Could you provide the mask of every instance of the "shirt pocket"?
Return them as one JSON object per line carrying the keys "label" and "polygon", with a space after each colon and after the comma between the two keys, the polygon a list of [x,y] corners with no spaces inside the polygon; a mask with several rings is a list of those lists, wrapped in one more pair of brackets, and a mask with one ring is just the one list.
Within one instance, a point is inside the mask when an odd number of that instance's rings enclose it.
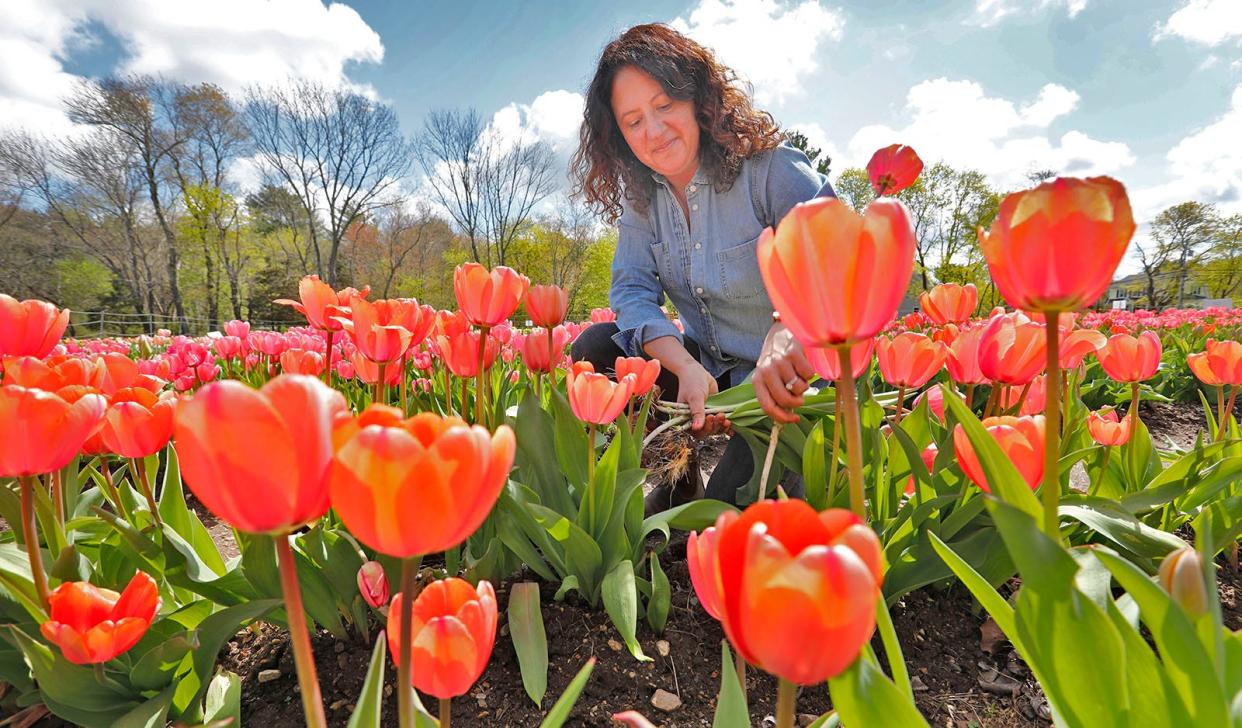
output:
{"label": "shirt pocket", "polygon": [[741,244],[729,247],[716,254],[723,294],[730,298],[739,299],[756,297],[764,293],[765,288],[757,261],[757,243],[760,236],[756,237]]}

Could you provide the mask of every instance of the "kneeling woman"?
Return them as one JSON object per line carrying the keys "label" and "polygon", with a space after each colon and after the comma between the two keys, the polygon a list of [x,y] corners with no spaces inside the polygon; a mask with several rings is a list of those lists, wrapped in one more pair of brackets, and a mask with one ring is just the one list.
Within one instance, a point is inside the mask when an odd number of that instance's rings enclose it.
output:
{"label": "kneeling woman", "polygon": [[[643,356],[660,360],[663,397],[687,403],[692,413],[691,432],[703,436],[729,430],[724,417],[703,413],[707,397],[751,377],[761,406],[777,422],[791,422],[813,372],[796,340],[776,321],[757,264],[756,243],[763,229],[776,225],[796,203],[833,192],[825,177],[817,173],[803,153],[787,144],[770,114],[755,109],[731,70],[720,64],[709,50],[663,24],[632,27],[604,49],[588,91],[579,146],[572,166],[579,194],[619,228],[609,297],[617,322],[594,325],[577,337],[571,357],[592,362],[598,372],[611,372],[616,356]],[[755,462],[742,436],[734,434],[707,485],[706,496],[734,503],[736,490],[751,479]],[[658,488],[647,498],[648,511],[660,510],[696,497],[697,472],[681,483]],[[681,333],[660,308],[666,297],[677,309],[686,332]]]}

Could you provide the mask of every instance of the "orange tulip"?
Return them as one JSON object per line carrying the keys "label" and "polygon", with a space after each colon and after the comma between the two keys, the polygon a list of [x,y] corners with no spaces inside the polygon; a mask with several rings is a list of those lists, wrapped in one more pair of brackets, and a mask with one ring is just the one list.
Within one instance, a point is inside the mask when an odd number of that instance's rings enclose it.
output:
{"label": "orange tulip", "polygon": [[551,285],[536,285],[530,287],[527,293],[525,303],[527,312],[534,325],[545,328],[552,328],[564,322],[568,307],[568,292],[559,286]]}
{"label": "orange tulip", "polygon": [[[337,449],[328,477],[332,505],[344,524],[362,542],[383,553],[402,558],[446,550],[464,541],[483,523],[507,481],[516,448],[512,429],[502,425],[493,436],[480,426],[469,426],[455,417],[444,418],[431,413],[421,413],[403,422],[363,426]],[[350,428],[348,419],[337,425]]]}
{"label": "orange tulip", "polygon": [[1087,356],[1094,354],[1105,345],[1107,339],[1100,331],[1093,329],[1078,329],[1067,333],[1061,332],[1059,347],[1059,364],[1064,369],[1073,369],[1081,365]]}
{"label": "orange tulip", "polygon": [[974,284],[940,284],[927,291],[920,294],[920,307],[923,313],[935,323],[942,326],[951,323],[965,323],[971,318],[978,303],[978,293]]}
{"label": "orange tulip", "polygon": [[373,303],[356,297],[350,300],[350,318],[337,317],[337,320],[351,336],[357,348],[370,360],[381,363],[392,362],[400,358],[413,343],[413,333],[399,323],[408,313],[400,302],[386,301]]}
{"label": "orange tulip", "polygon": [[[355,377],[360,381],[366,384],[374,384],[380,380],[381,374],[381,364],[372,361],[360,352],[356,350],[350,355],[349,360],[353,367]],[[383,365],[383,374],[386,386],[393,386],[399,383],[402,375],[402,368],[394,363]]]}
{"label": "orange tulip", "polygon": [[701,603],[720,620],[731,643],[748,662],[791,682],[803,685],[818,683],[841,673],[855,660],[874,632],[876,603],[882,582],[882,555],[878,538],[856,515],[838,508],[819,513],[801,500],[756,502],[741,514],[726,511],[704,535],[691,534],[687,549],[691,579]]}
{"label": "orange tulip", "polygon": [[[1044,470],[1045,419],[1042,415],[1016,417],[1010,416],[990,417],[983,420],[982,424],[1031,489],[1035,489],[1040,483]],[[962,426],[958,425],[954,432],[954,449],[965,475],[985,492],[991,493],[983,469],[971,443]]]}
{"label": "orange tulip", "polygon": [[1194,356],[1202,364],[1191,364],[1192,371],[1206,384],[1212,384],[1199,373],[1211,371],[1211,378],[1216,380],[1217,384],[1226,385],[1242,386],[1242,343],[1232,340],[1213,341],[1208,339],[1204,352]]}
{"label": "orange tulip", "polygon": [[876,350],[880,371],[885,381],[890,385],[907,388],[917,388],[922,386],[943,367],[947,356],[946,346],[924,335],[911,332],[905,332],[893,338],[879,337]]}
{"label": "orange tulip", "polygon": [[[835,348],[827,347],[806,347],[805,352],[808,362],[819,377],[827,381],[835,381],[841,378],[841,371],[839,355]],[[853,376],[856,380],[869,368],[876,345],[876,338],[870,338],[853,346],[850,351],[850,356]]]}
{"label": "orange tulip", "polygon": [[71,403],[54,393],[13,385],[0,387],[0,477],[15,477],[35,475],[60,470],[79,453],[87,439],[96,433],[103,421],[108,404],[103,395],[86,393]]}
{"label": "orange tulip", "polygon": [[389,600],[389,584],[383,566],[375,561],[368,561],[361,566],[356,577],[360,593],[365,601],[372,607],[378,609],[387,604]]}
{"label": "orange tulip", "polygon": [[1200,380],[1204,385],[1217,387],[1223,386],[1224,382],[1213,368],[1206,352],[1188,354],[1187,359],[1187,364],[1194,376]]}
{"label": "orange tulip", "polygon": [[805,347],[852,344],[878,334],[894,318],[912,275],[916,240],[908,212],[901,202],[887,197],[872,202],[861,216],[836,198],[819,198],[797,205],[784,217],[775,233],[767,229],[758,240],[758,264],[769,295],[784,324]]}
{"label": "orange tulip", "polygon": [[659,360],[653,359],[648,360],[641,357],[617,357],[615,364],[615,375],[618,381],[623,380],[626,375],[633,374],[635,378],[632,395],[640,397],[646,395],[655,383],[661,371],[661,365]]}
{"label": "orange tulip", "polygon": [[[1022,387],[1013,387],[1003,388],[997,400],[999,410],[1003,412],[1020,407],[1017,415],[1032,415],[1044,412],[1046,400],[1046,375],[1041,374]],[[1026,396],[1022,398],[1023,390],[1025,390]]]}
{"label": "orange tulip", "polygon": [[569,344],[570,335],[563,325],[553,328],[552,347],[554,351],[549,351],[548,338],[545,331],[533,332],[522,339],[520,350],[523,362],[529,371],[545,373],[553,370],[560,362],[563,357],[565,346]]}
{"label": "orange tulip", "polygon": [[959,385],[974,385],[983,384],[989,381],[980,368],[979,359],[980,346],[984,330],[984,326],[975,326],[961,330],[948,345],[948,351],[945,364],[952,381]]}
{"label": "orange tulip", "polygon": [[112,452],[125,458],[142,458],[160,451],[168,442],[172,435],[174,414],[176,402],[175,398],[158,396],[148,390],[140,388],[127,388],[112,394],[103,427],[100,432],[103,444]]}
{"label": "orange tulip", "polygon": [[1124,186],[1107,176],[1081,179],[1067,177],[1050,180],[1030,190],[1011,194],[1004,198],[990,232],[978,231],[980,246],[998,291],[1013,307],[1033,311],[1074,311],[1092,305],[1108,287],[1136,229]]}
{"label": "orange tulip", "polygon": [[527,277],[506,266],[499,266],[490,272],[478,263],[470,262],[459,265],[454,272],[454,290],[458,306],[472,324],[483,327],[492,327],[509,318],[515,311],[525,295],[530,283]]}
{"label": "orange tulip", "polygon": [[593,324],[598,323],[604,323],[616,321],[616,314],[610,307],[598,307],[592,309],[589,315],[589,319]]}
{"label": "orange tulip", "polygon": [[567,391],[569,403],[575,415],[584,422],[597,425],[606,425],[616,420],[629,401],[636,379],[633,374],[624,376],[620,382],[614,382],[604,375],[591,370],[587,362],[577,362],[567,376]]}
{"label": "orange tulip", "polygon": [[103,663],[131,649],[147,631],[160,605],[158,587],[153,578],[144,572],[137,571],[121,594],[97,587],[88,582],[64,582],[49,595],[50,619],[41,625],[41,632],[46,639],[59,647],[66,660],[79,665]]}
{"label": "orange tulip", "polygon": [[280,355],[281,372],[288,374],[303,374],[316,377],[321,375],[325,366],[324,356],[317,352],[299,349],[288,349]]}
{"label": "orange tulip", "polygon": [[[939,452],[937,445],[933,442],[926,446],[920,453],[920,458],[923,463],[930,473],[934,472],[934,463],[938,456]],[[915,475],[911,474],[908,479],[904,491],[905,495],[910,495],[914,494],[916,487]],[[938,388],[930,390],[928,391],[938,391]]]}
{"label": "orange tulip", "polygon": [[69,323],[70,313],[68,309],[60,310],[50,303],[33,299],[21,301],[4,294],[0,294],[0,355],[46,357],[59,341]]}
{"label": "orange tulip", "polygon": [[174,420],[174,438],[183,478],[193,493],[214,514],[237,529],[253,533],[285,533],[325,514],[328,508],[328,489],[325,475],[332,456],[332,425],[349,411],[343,396],[313,377],[286,374],[275,377],[257,391],[236,380],[217,381],[203,387],[196,395],[178,404]]}
{"label": "orange tulip", "polygon": [[923,163],[913,148],[905,145],[893,144],[875,152],[867,164],[867,171],[873,188],[877,196],[893,195],[912,185],[917,179],[923,168]]}
{"label": "orange tulip", "polygon": [[[418,689],[437,698],[448,699],[465,694],[484,672],[492,652],[498,621],[498,610],[494,589],[488,581],[480,581],[477,588],[456,577],[433,582],[419,593],[412,606],[413,619],[411,627],[412,684]],[[387,629],[388,645],[394,661],[398,660],[402,641],[399,620],[390,618]],[[404,594],[399,593],[393,598],[389,614],[399,615]]]}
{"label": "orange tulip", "polygon": [[1157,582],[1192,619],[1207,614],[1209,601],[1201,557],[1194,547],[1186,546],[1167,555],[1162,561],[1157,574]]}
{"label": "orange tulip", "polygon": [[499,342],[489,335],[485,337],[478,331],[466,331],[450,336],[441,336],[436,339],[442,359],[453,375],[462,378],[471,378],[477,376],[479,365],[479,349],[481,342],[484,347],[484,369],[489,369],[495,361],[500,351]]}
{"label": "orange tulip", "polygon": [[290,306],[306,317],[310,326],[323,330],[339,331],[343,328],[339,319],[345,315],[345,310],[353,296],[363,300],[369,291],[369,286],[360,292],[352,288],[336,291],[316,275],[306,275],[299,281],[299,292],[300,302],[287,299],[276,299],[274,303]]}
{"label": "orange tulip", "polygon": [[1105,446],[1118,446],[1126,444],[1131,438],[1133,426],[1133,419],[1128,414],[1123,418],[1119,419],[1115,410],[1110,408],[1091,412],[1088,416],[1088,430],[1092,438],[1097,444]]}
{"label": "orange tulip", "polygon": [[1154,376],[1158,369],[1163,349],[1159,338],[1153,331],[1144,331],[1136,337],[1128,334],[1116,334],[1109,338],[1107,342],[1097,353],[1097,357],[1105,373],[1115,381],[1132,383],[1147,380]]}
{"label": "orange tulip", "polygon": [[983,329],[979,346],[979,365],[981,373],[992,381],[1010,385],[1025,385],[1042,371],[1046,363],[1046,330],[1044,326],[1031,322],[1021,312],[993,317]]}

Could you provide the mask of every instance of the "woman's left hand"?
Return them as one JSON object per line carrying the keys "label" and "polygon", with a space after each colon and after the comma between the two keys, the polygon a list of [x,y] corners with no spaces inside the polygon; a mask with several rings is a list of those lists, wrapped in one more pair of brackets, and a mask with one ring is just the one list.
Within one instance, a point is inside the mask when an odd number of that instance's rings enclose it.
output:
{"label": "woman's left hand", "polygon": [[758,401],[763,409],[776,423],[795,423],[800,418],[792,411],[803,404],[803,394],[809,386],[809,381],[815,374],[806,357],[803,347],[781,323],[777,322],[772,327],[765,338],[757,365],[752,376],[752,381]]}

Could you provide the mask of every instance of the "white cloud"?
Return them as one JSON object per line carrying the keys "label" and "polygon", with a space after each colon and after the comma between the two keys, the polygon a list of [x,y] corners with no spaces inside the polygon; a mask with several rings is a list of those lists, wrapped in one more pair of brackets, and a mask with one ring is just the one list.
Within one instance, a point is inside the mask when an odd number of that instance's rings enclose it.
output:
{"label": "white cloud", "polygon": [[493,116],[488,129],[502,145],[510,145],[520,140],[527,143],[541,141],[548,143],[559,156],[567,156],[577,145],[585,101],[581,94],[563,89],[543,92],[529,104],[514,102],[498,110]]}
{"label": "white cloud", "polygon": [[1165,23],[1156,26],[1153,38],[1156,42],[1170,36],[1177,36],[1186,40],[1209,46],[1217,46],[1233,38],[1242,39],[1242,3],[1237,0],[1189,0],[1183,6],[1171,15]]}
{"label": "white cloud", "polygon": [[854,134],[848,146],[848,165],[863,165],[875,150],[896,142],[912,145],[928,163],[943,160],[955,166],[980,170],[1002,189],[1025,185],[1025,174],[1034,169],[1050,169],[1074,175],[1110,174],[1133,163],[1135,157],[1125,143],[1097,140],[1080,131],[1070,130],[1053,139],[1047,128],[1054,121],[1072,113],[1080,98],[1075,91],[1055,84],[1045,85],[1034,100],[1025,104],[987,95],[975,81],[940,78],[917,83],[908,93],[906,108],[908,123],[900,129],[884,125],[867,125]]}
{"label": "white cloud", "polygon": [[842,168],[839,163],[841,156],[837,147],[830,138],[828,134],[818,122],[803,122],[789,125],[787,129],[802,133],[807,139],[808,145],[812,148],[821,150],[821,156],[826,155],[833,160],[832,167],[836,171]]}
{"label": "white cloud", "polygon": [[1136,218],[1146,221],[1168,206],[1189,200],[1216,203],[1222,211],[1230,214],[1242,211],[1242,138],[1242,84],[1233,91],[1230,107],[1213,122],[1181,139],[1166,155],[1168,182],[1134,191]]}
{"label": "white cloud", "polygon": [[346,72],[349,63],[382,61],[384,49],[379,37],[351,7],[338,3],[325,4],[319,0],[216,0],[210,3],[172,2],[165,0],[5,0],[0,3],[0,126],[32,128],[54,133],[72,128],[59,105],[80,78],[64,69],[68,57],[92,40],[88,35],[92,22],[104,28],[119,40],[125,57],[115,72],[152,74],[190,83],[209,81],[233,91],[249,84],[277,83],[292,77],[312,79],[332,86],[351,85]]}
{"label": "white cloud", "polygon": [[724,63],[753,85],[755,98],[761,105],[801,94],[803,79],[817,69],[821,43],[826,40],[839,40],[843,34],[844,16],[840,11],[824,7],[816,0],[804,0],[790,6],[774,0],[701,0],[687,18],[677,17],[669,25],[713,50]]}
{"label": "white cloud", "polygon": [[1075,17],[1088,5],[1088,0],[1038,0],[1034,2],[1030,0],[976,0],[974,15],[971,20],[975,25],[988,26],[994,25],[1007,17],[1022,14],[1027,14],[1053,6],[1063,6],[1071,19]]}

